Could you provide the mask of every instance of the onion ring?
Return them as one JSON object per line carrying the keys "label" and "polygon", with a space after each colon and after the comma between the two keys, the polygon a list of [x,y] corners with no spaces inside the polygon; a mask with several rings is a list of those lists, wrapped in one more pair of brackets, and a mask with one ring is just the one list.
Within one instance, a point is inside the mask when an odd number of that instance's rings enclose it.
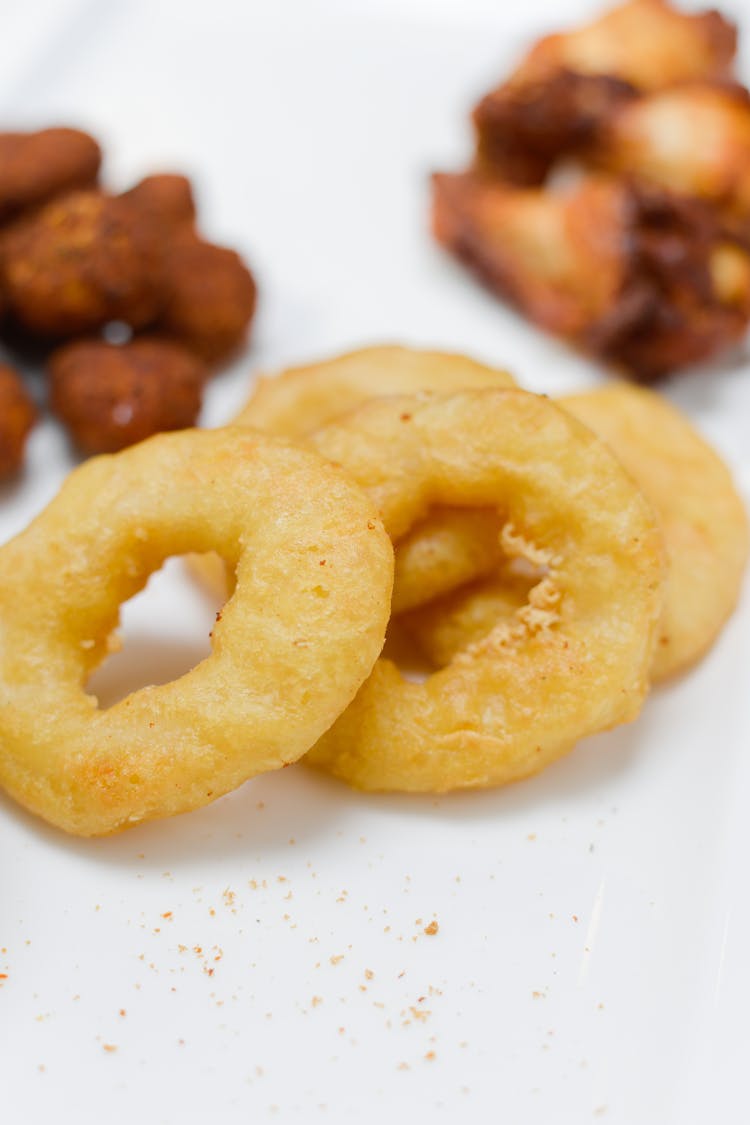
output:
{"label": "onion ring", "polygon": [[421,683],[407,682],[393,663],[381,658],[351,704],[305,759],[364,790],[437,791],[502,784],[533,774],[571,749],[581,737],[635,718],[648,691],[648,674],[662,601],[663,547],[651,509],[604,444],[578,422],[545,399],[519,390],[468,391],[439,399],[376,399],[312,437],[320,453],[344,468],[373,498],[395,543],[433,504],[493,507],[504,515],[504,545],[528,544],[524,551],[549,570],[532,594],[531,604],[511,629],[504,624]]}
{"label": "onion ring", "polygon": [[[616,384],[586,393],[564,396],[557,402],[604,440],[653,506],[663,533],[668,562],[664,610],[651,671],[652,680],[657,683],[690,667],[710,648],[737,603],[748,554],[748,518],[725,464],[678,410],[654,392],[624,384]],[[492,579],[460,589],[407,615],[403,623],[427,657],[438,667],[448,664],[456,652],[486,635],[500,621],[508,618],[525,603],[529,586],[502,565]],[[497,541],[498,527],[475,528],[485,539],[473,549],[490,553]],[[464,529],[453,527],[454,543]],[[442,528],[446,540],[452,532]]]}
{"label": "onion ring", "polygon": [[[232,424],[250,426],[284,436],[299,439],[373,397],[394,394],[411,394],[421,391],[447,393],[472,387],[515,386],[514,380],[506,371],[486,366],[466,356],[387,345],[362,349],[311,365],[286,370],[275,376],[259,378],[248,402]],[[478,532],[477,522],[487,523],[487,513],[474,512],[432,513],[402,541],[396,559],[392,612],[402,612],[439,596],[478,575],[489,574],[502,555],[497,542]],[[190,558],[190,567],[216,597],[225,598],[230,582],[223,564],[215,555]],[[460,519],[468,526],[459,529],[455,523]]]}
{"label": "onion ring", "polygon": [[310,365],[288,369],[274,376],[259,378],[245,407],[232,424],[253,426],[264,431],[294,438],[302,437],[375,396],[413,394],[422,390],[446,394],[470,387],[514,386],[515,382],[508,372],[488,367],[463,355],[420,350],[394,345],[382,345],[358,350]]}
{"label": "onion ring", "polygon": [[[24,806],[67,831],[84,836],[109,833],[150,818],[176,814],[205,804],[257,774],[299,759],[353,697],[381,650],[389,611],[393,563],[391,546],[371,503],[342,474],[313,453],[249,430],[228,429],[159,435],[116,455],[94,458],[72,473],[48,508],[22,533],[0,550],[0,783]],[[218,550],[237,574],[235,593],[216,619],[210,656],[172,683],[140,689],[105,711],[83,686],[104,655],[122,602],[137,592],[165,558],[192,550]]]}

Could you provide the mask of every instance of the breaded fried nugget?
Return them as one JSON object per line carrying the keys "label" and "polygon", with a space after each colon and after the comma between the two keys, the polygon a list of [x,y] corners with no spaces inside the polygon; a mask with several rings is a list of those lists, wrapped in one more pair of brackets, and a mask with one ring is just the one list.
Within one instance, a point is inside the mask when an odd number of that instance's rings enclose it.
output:
{"label": "breaded fried nugget", "polygon": [[190,180],[182,174],[172,173],[158,173],[144,178],[120,197],[129,202],[140,212],[144,212],[153,218],[172,227],[192,226],[196,218],[196,209]]}
{"label": "breaded fried nugget", "polygon": [[36,421],[37,412],[16,371],[7,365],[0,362],[0,480],[4,480],[17,472],[21,465],[27,436]]}
{"label": "breaded fried nugget", "polygon": [[728,224],[747,234],[750,230],[750,94],[740,86],[705,83],[691,83],[636,99],[620,107],[601,122],[587,157],[597,164],[613,172],[640,179],[668,190],[699,198],[719,207]]}
{"label": "breaded fried nugget", "polygon": [[119,346],[99,340],[88,340],[71,343],[53,353],[49,362],[51,408],[67,426],[77,446],[86,453],[114,452],[158,432],[186,428],[194,425],[201,407],[201,393],[206,374],[205,368],[200,360],[176,343],[155,337],[141,337]]}
{"label": "breaded fried nugget", "polygon": [[160,307],[159,268],[163,251],[163,238],[158,224],[135,210],[128,201],[92,191],[80,191],[56,199],[30,218],[20,220],[3,238],[3,270],[10,309],[23,327],[44,336],[70,336],[94,329],[111,320],[122,320],[136,328],[153,321]]}
{"label": "breaded fried nugget", "polygon": [[539,325],[576,343],[583,349],[624,365],[635,376],[646,379],[713,354],[741,336],[750,317],[750,256],[739,247],[723,240],[711,213],[700,205],[602,176],[587,176],[566,193],[508,187],[470,174],[434,176],[433,228],[437,239],[482,278],[485,283]]}
{"label": "breaded fried nugget", "polygon": [[96,182],[101,162],[101,150],[94,138],[79,130],[68,128],[48,128],[35,133],[0,132],[0,221],[23,209],[41,204],[61,192],[93,186]]}
{"label": "breaded fried nugget", "polygon": [[475,109],[474,120],[478,135],[478,162],[518,184],[540,184],[556,155],[570,152],[588,140],[594,128],[610,110],[628,100],[638,90],[650,91],[691,79],[728,77],[736,47],[736,29],[714,10],[696,14],[680,12],[663,0],[628,0],[578,30],[547,36],[537,42],[508,80],[486,95]]}
{"label": "breaded fried nugget", "polygon": [[230,249],[213,245],[188,234],[169,241],[165,254],[162,276],[164,303],[159,322],[160,329],[177,338],[208,361],[215,362],[232,354],[244,341],[255,311],[256,301],[256,286],[252,275],[238,254]]}

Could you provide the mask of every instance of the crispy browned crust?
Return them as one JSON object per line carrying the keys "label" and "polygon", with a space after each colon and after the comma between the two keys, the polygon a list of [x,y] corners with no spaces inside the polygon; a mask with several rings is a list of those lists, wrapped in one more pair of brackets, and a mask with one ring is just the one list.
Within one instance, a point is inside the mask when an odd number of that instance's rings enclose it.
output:
{"label": "crispy browned crust", "polygon": [[101,162],[101,150],[94,138],[79,130],[59,127],[46,129],[32,133],[0,132],[0,220],[4,220],[24,209],[38,205],[61,193],[74,189],[91,187],[96,184]]}
{"label": "crispy browned crust", "polygon": [[202,385],[205,379],[205,367],[199,359],[174,342],[153,337],[142,337],[118,347],[100,340],[84,340],[67,345],[53,353],[49,362],[51,408],[66,425],[76,445],[87,453],[113,452],[162,431],[181,429],[194,425],[200,410]]}
{"label": "crispy browned crust", "polygon": [[625,175],[664,190],[700,199],[716,208],[726,228],[737,238],[750,242],[750,92],[736,83],[721,81],[689,82],[638,98],[613,108],[592,131],[584,156],[587,163],[615,174]]}
{"label": "crispy browned crust", "polygon": [[191,226],[196,221],[196,209],[191,182],[186,176],[176,173],[158,173],[144,178],[120,197],[129,202],[138,210],[145,213],[152,218],[173,227]]}
{"label": "crispy browned crust", "polygon": [[15,474],[21,466],[27,437],[36,420],[37,411],[16,371],[8,365],[0,363],[0,480],[4,480]]}
{"label": "crispy browned crust", "polygon": [[433,180],[433,226],[435,237],[497,293],[542,327],[568,339],[585,350],[625,367],[635,378],[652,379],[675,368],[710,357],[740,338],[750,318],[750,259],[743,249],[729,244],[709,208],[655,190],[597,176],[583,179],[576,189],[562,196],[540,189],[515,189],[471,175],[436,175]]}
{"label": "crispy browned crust", "polygon": [[71,336],[97,328],[111,320],[121,320],[137,328],[154,320],[162,302],[159,275],[165,239],[159,225],[124,199],[109,197],[95,191],[80,191],[55,199],[29,218],[22,219],[3,235],[2,262],[5,287],[11,312],[23,328],[43,336]]}
{"label": "crispy browned crust", "polygon": [[590,144],[602,121],[607,119],[617,107],[636,96],[636,90],[631,84],[612,76],[579,74],[563,67],[543,79],[502,85],[483,98],[474,110],[473,119],[476,131],[478,167],[520,186],[534,186],[543,182],[551,166],[561,153],[574,154]]}
{"label": "crispy browned crust", "polygon": [[479,166],[521,186],[541,183],[554,160],[562,154],[571,154],[588,143],[597,127],[617,107],[628,102],[637,91],[654,91],[685,81],[729,78],[736,47],[736,28],[715,10],[695,14],[680,12],[662,0],[628,0],[579,29],[547,36],[536,43],[510,77],[482,99],[474,111]]}
{"label": "crispy browned crust", "polygon": [[216,362],[229,356],[244,343],[255,312],[257,293],[254,278],[240,256],[234,250],[213,245],[186,232],[181,236],[170,240],[166,248],[161,279],[164,302],[159,321],[160,329],[177,338],[208,361]]}

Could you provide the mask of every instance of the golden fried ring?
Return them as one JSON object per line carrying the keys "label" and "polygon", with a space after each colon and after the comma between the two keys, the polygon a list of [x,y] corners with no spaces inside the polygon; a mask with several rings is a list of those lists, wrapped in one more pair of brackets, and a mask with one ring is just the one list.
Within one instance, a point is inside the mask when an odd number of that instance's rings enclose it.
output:
{"label": "golden fried ring", "polygon": [[470,387],[515,386],[515,381],[506,371],[491,368],[463,355],[421,350],[392,345],[384,345],[361,349],[313,364],[286,370],[275,376],[259,378],[246,405],[233,422],[238,425],[248,425],[266,431],[294,438],[302,437],[375,396],[414,394],[422,390],[445,394]]}
{"label": "golden fried ring", "polygon": [[[382,646],[389,609],[393,565],[391,545],[370,501],[335,469],[313,453],[248,429],[162,434],[120,453],[91,460],[71,474],[58,496],[28,529],[0,550],[0,783],[23,805],[69,832],[87,836],[109,833],[150,818],[175,814],[206,804],[256,774],[297,760],[335,719],[367,675]],[[145,687],[104,711],[83,685],[105,655],[121,602],[137,592],[166,557],[192,550],[218,550],[237,574],[235,593],[216,620],[210,655],[187,674],[166,685]]]}
{"label": "golden fried ring", "polygon": [[661,539],[649,505],[604,444],[579,423],[545,399],[519,390],[469,391],[436,399],[385,399],[373,401],[312,436],[319,452],[344,468],[373,497],[395,542],[435,504],[495,508],[505,518],[504,541],[530,544],[525,552],[549,570],[513,629],[504,624],[422,683],[406,682],[394,664],[381,658],[352,703],[305,759],[366,790],[433,791],[496,785],[531,775],[572,748],[580,737],[635,718],[648,689],[648,673],[660,611],[663,562]]}
{"label": "golden fried ring", "polygon": [[[472,387],[515,386],[512,376],[504,370],[491,368],[463,355],[384,345],[362,349],[307,366],[288,369],[273,377],[260,377],[246,405],[233,422],[298,439],[376,396],[413,394],[422,390],[447,393]],[[499,544],[480,532],[477,523],[487,524],[487,513],[474,512],[450,513],[447,519],[436,511],[409,532],[397,553],[392,612],[402,612],[438,596],[479,575],[490,573],[500,557]],[[226,569],[216,555],[190,558],[192,568],[202,582],[218,597],[225,597],[228,587]],[[467,525],[459,530],[457,520]]]}
{"label": "golden fried ring", "polygon": [[[607,443],[656,510],[669,562],[663,615],[651,673],[654,683],[685,670],[708,651],[737,603],[748,554],[748,518],[726,466],[677,408],[655,393],[625,384],[616,384],[589,392],[561,397],[559,404],[590,428]],[[486,635],[500,620],[506,620],[525,603],[529,585],[508,574],[506,567],[491,579],[454,591],[434,603],[422,606],[406,617],[403,623],[427,657],[439,667],[449,663],[455,653]],[[475,544],[474,550],[490,554],[497,542],[498,526],[472,529],[483,536],[483,545]],[[444,542],[461,538],[464,527],[441,527]]]}

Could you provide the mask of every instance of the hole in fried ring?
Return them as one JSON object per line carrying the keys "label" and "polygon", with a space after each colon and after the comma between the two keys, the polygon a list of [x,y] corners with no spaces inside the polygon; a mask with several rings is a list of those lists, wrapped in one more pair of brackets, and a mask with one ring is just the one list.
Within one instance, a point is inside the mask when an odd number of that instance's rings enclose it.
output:
{"label": "hole in fried ring", "polygon": [[435,504],[497,508],[505,517],[504,545],[547,571],[529,595],[528,614],[518,613],[518,629],[502,626],[421,683],[406,682],[394,664],[381,658],[350,706],[305,759],[362,789],[436,791],[501,784],[530,775],[572,748],[581,737],[635,718],[648,691],[648,672],[661,609],[664,562],[662,543],[651,508],[603,442],[548,400],[516,390],[470,391],[433,400],[389,399],[373,401],[311,437],[319,452],[344,468],[373,498],[395,543]]}
{"label": "hole in fried ring", "polygon": [[[340,472],[313,453],[246,429],[163,434],[115,455],[92,459],[72,473],[55,499],[27,530],[0,549],[0,782],[21,803],[65,830],[82,835],[105,834],[153,817],[171,815],[203,805],[259,773],[299,759],[352,698],[381,650],[389,611],[393,561],[391,546],[371,503]],[[105,655],[121,603],[131,597],[169,555],[216,550],[236,572],[236,590],[217,618],[210,656],[172,683],[140,689],[104,711],[83,686]]]}

